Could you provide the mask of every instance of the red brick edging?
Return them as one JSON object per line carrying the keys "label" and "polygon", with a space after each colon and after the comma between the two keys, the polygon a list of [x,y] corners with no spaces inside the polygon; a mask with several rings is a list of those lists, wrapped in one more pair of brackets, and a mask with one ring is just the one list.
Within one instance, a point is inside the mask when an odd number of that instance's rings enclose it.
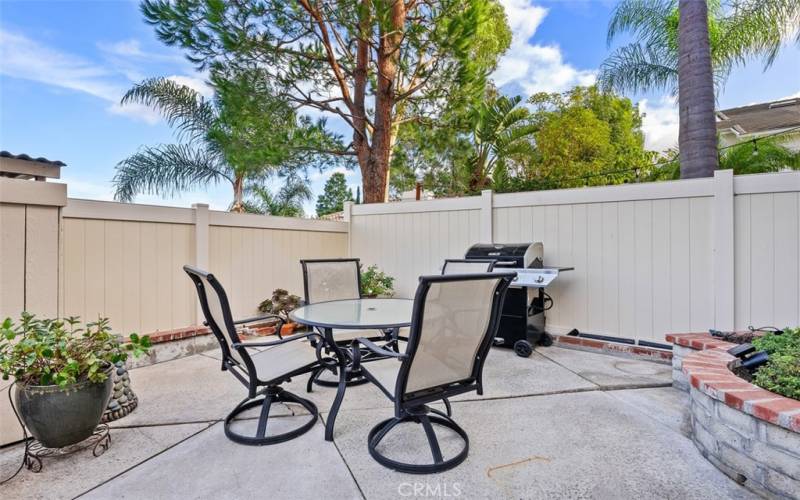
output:
{"label": "red brick edging", "polygon": [[609,354],[624,354],[660,362],[668,362],[672,359],[673,355],[671,351],[643,346],[620,343],[580,337],[563,335],[553,335],[554,343],[561,346],[581,348],[593,350]]}
{"label": "red brick edging", "polygon": [[722,402],[731,407],[765,421],[796,432],[800,432],[800,401],[785,397],[758,387],[738,377],[727,367],[735,358],[726,351],[736,345],[712,337],[708,334],[667,334],[667,340],[681,346],[699,350],[686,356],[682,363],[682,370],[688,378],[691,386],[712,398]]}

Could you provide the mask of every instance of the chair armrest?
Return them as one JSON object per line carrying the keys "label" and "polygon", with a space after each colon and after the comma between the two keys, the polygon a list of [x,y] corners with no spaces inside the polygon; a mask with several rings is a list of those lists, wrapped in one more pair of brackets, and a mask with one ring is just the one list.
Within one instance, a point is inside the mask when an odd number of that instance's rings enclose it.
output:
{"label": "chair armrest", "polygon": [[311,337],[315,337],[319,338],[319,334],[315,332],[305,332],[276,340],[265,342],[239,342],[231,344],[234,348],[245,347],[267,347],[284,344],[292,341]]}
{"label": "chair armrest", "polygon": [[361,361],[361,352],[358,346],[360,344],[367,348],[369,351],[382,356],[395,358],[399,360],[405,359],[408,356],[404,353],[400,353],[383,348],[377,345],[368,339],[359,337],[355,339],[352,344],[352,351],[353,369],[357,369],[360,365]]}

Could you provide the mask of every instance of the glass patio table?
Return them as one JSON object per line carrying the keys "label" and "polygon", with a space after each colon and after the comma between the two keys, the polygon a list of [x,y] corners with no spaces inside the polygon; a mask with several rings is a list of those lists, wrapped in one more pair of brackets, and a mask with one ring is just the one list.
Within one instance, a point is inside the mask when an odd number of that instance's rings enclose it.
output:
{"label": "glass patio table", "polygon": [[345,348],[337,345],[334,329],[359,330],[398,330],[411,324],[413,301],[408,299],[380,298],[371,299],[367,298],[321,302],[300,307],[290,312],[289,317],[291,321],[320,329],[324,335],[326,347],[331,351],[337,362],[339,379],[337,393],[326,421],[325,439],[329,441],[333,439],[334,423],[345,394],[348,378],[352,373],[348,366],[350,359],[345,352]]}

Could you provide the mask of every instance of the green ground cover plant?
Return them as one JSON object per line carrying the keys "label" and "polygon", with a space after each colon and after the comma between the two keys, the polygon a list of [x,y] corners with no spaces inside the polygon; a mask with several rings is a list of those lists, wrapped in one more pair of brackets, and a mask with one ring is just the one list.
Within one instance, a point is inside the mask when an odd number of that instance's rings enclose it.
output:
{"label": "green ground cover plant", "polygon": [[753,345],[759,350],[767,351],[770,360],[755,373],[753,381],[756,385],[768,390],[791,398],[800,400],[800,327],[784,329],[783,334],[767,333],[762,337],[754,340]]}

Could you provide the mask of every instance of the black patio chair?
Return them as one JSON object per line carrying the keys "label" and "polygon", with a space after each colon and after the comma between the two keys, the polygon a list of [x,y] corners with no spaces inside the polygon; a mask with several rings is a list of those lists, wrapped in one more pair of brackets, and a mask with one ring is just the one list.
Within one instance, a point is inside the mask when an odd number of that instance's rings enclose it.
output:
{"label": "black patio chair", "polygon": [[496,259],[446,259],[441,273],[442,275],[457,274],[482,273],[492,272],[496,262]]}
{"label": "black patio chair", "polygon": [[[380,347],[367,339],[359,338],[355,341],[352,351],[354,369],[358,369],[394,402],[394,416],[377,424],[368,434],[368,449],[374,459],[385,466],[398,471],[410,473],[435,473],[454,468],[467,457],[469,446],[468,434],[451,418],[451,412],[445,413],[427,404],[472,391],[482,392],[482,369],[498,327],[501,307],[508,287],[516,273],[485,273],[421,277],[415,298],[411,328],[405,353],[397,353]],[[426,435],[433,461],[429,463],[407,463],[390,458],[378,450],[380,443],[391,430],[404,421],[420,423]],[[463,441],[463,449],[451,458],[444,458],[434,429],[434,424],[454,431]],[[361,360],[363,348],[385,358],[362,365]]]}
{"label": "black patio chair", "polygon": [[[319,412],[314,403],[283,389],[281,385],[292,377],[311,372],[319,366],[321,358],[319,351],[313,348],[305,339],[320,340],[317,333],[303,333],[266,342],[242,342],[237,334],[236,325],[271,319],[278,320],[277,329],[279,333],[284,320],[277,315],[268,315],[237,321],[233,320],[226,292],[218,280],[211,274],[195,267],[187,265],[183,268],[195,285],[207,325],[218,341],[222,351],[222,370],[231,372],[248,390],[248,396],[234,408],[224,421],[224,430],[227,437],[235,442],[248,445],[268,445],[287,441],[303,434],[312,428],[318,419]],[[302,426],[282,433],[267,435],[270,411],[273,403],[297,403],[310,413],[310,418]],[[242,424],[244,420],[236,420],[237,416],[250,408],[261,407],[254,435],[237,432],[232,428],[234,423]],[[252,354],[249,349],[267,348]]]}
{"label": "black patio chair", "polygon": [[[305,259],[300,261],[303,272],[305,303],[310,304],[338,300],[361,299],[360,262],[359,258],[341,258],[339,259]],[[370,335],[370,331],[354,329],[333,329],[335,341],[340,347],[348,347],[355,338],[364,337],[374,341],[381,341],[392,342],[396,340],[393,336],[394,332],[390,331],[380,332]],[[312,374],[307,383],[307,391],[311,392],[312,384],[316,384],[329,387],[338,387],[338,381],[327,380],[320,378],[327,366],[320,366]],[[355,376],[348,380],[348,385],[358,385],[368,382],[363,377]],[[326,368],[331,371],[331,366]]]}

